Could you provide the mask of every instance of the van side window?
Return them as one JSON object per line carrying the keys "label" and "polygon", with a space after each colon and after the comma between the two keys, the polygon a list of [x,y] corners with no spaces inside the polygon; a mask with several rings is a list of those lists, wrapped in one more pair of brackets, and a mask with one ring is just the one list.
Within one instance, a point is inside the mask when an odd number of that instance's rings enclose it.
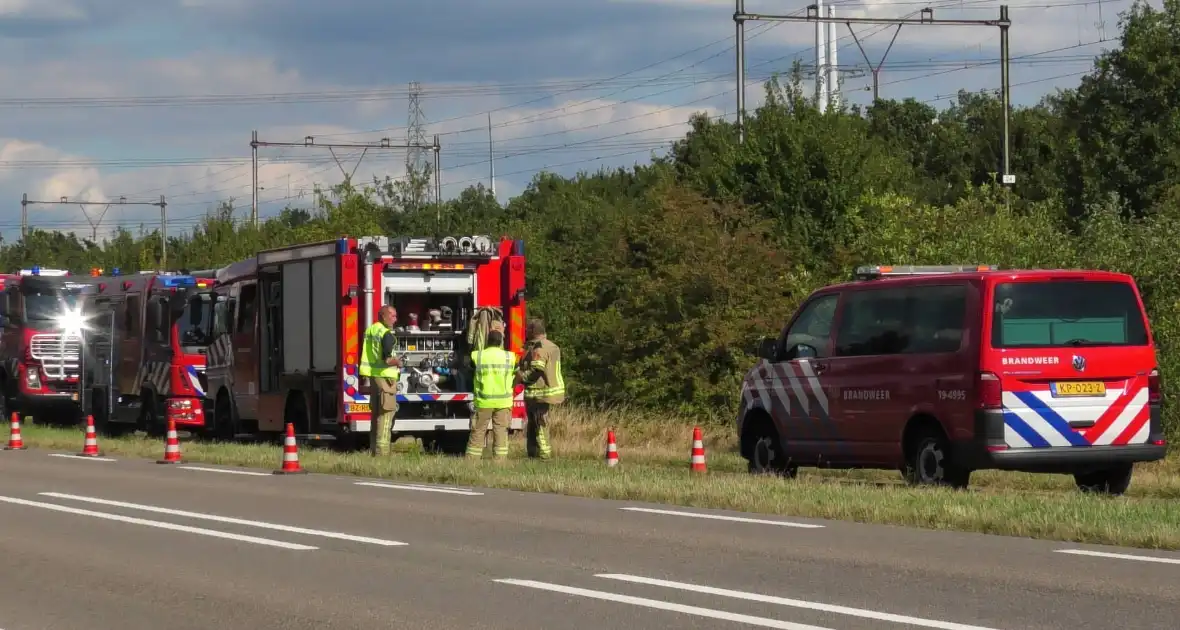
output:
{"label": "van side window", "polygon": [[843,304],[840,319],[841,323],[836,339],[835,356],[870,356],[898,354],[906,352],[911,342],[911,332],[906,320],[910,292],[905,289],[850,291]]}
{"label": "van side window", "polygon": [[779,356],[783,357],[793,349],[796,345],[803,344],[813,347],[817,353],[817,358],[823,358],[829,356],[830,352],[828,351],[833,319],[839,295],[833,294],[820,297],[808,303],[786,333],[778,351]]}
{"label": "van side window", "polygon": [[964,335],[968,292],[967,285],[947,285],[943,286],[918,286],[909,290],[911,300],[908,319],[910,323],[911,341],[906,353],[946,353],[955,352],[960,349]]}

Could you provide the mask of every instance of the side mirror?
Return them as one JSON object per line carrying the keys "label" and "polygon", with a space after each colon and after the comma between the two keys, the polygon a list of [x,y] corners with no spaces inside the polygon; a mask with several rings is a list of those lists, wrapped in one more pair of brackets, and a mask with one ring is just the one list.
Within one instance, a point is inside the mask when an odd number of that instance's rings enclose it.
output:
{"label": "side mirror", "polygon": [[776,358],[777,340],[771,337],[766,337],[759,342],[758,353],[759,358],[770,361],[774,361]]}

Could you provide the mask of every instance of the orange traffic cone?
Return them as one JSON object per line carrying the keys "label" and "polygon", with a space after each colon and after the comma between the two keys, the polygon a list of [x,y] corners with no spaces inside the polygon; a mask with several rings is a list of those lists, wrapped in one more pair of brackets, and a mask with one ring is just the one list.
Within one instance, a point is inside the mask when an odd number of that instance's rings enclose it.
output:
{"label": "orange traffic cone", "polygon": [[606,462],[608,467],[612,467],[617,466],[619,462],[619,458],[617,450],[616,438],[613,429],[609,429],[607,433]]}
{"label": "orange traffic cone", "polygon": [[93,416],[87,414],[87,423],[85,431],[85,436],[84,447],[79,456],[86,457],[97,457],[101,456],[98,446],[97,436],[95,428]]}
{"label": "orange traffic cone", "polygon": [[158,464],[177,464],[182,463],[179,440],[174,420],[169,420],[167,426],[166,445],[163,459],[157,461]]}
{"label": "orange traffic cone", "polygon": [[273,474],[304,474],[308,472],[300,466],[298,455],[298,450],[295,435],[294,427],[292,423],[287,423],[286,428],[286,434],[283,447],[283,458],[280,470],[275,470]]}
{"label": "orange traffic cone", "polygon": [[694,427],[693,436],[693,441],[691,453],[691,471],[696,472],[706,472],[705,451],[702,438],[702,433],[699,427]]}
{"label": "orange traffic cone", "polygon": [[3,449],[8,451],[27,450],[23,443],[20,426],[20,416],[18,412],[11,413],[10,436],[7,446]]}

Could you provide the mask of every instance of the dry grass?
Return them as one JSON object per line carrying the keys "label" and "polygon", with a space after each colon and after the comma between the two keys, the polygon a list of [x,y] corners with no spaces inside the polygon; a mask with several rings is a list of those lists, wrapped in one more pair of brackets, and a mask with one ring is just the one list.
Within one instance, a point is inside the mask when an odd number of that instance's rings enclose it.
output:
{"label": "dry grass", "polygon": [[[524,460],[522,437],[513,438],[513,460],[504,465],[422,454],[412,440],[398,441],[393,458],[377,461],[365,453],[344,454],[321,448],[301,448],[301,463],[313,472],[557,493],[595,498],[618,499],[777,514],[1148,548],[1180,549],[1180,458],[1138,468],[1130,496],[1114,499],[1081,495],[1068,476],[989,472],[977,473],[968,492],[903,487],[896,471],[820,471],[805,468],[795,482],[746,475],[744,461],[737,455],[732,426],[704,426],[710,473],[698,478],[687,472],[692,425],[678,419],[623,411],[568,408],[555,418],[552,440],[558,459],[548,463]],[[271,469],[280,463],[280,448],[274,444],[221,444],[186,441],[181,449],[187,461]],[[75,452],[82,447],[81,431],[27,426],[23,434],[29,446]],[[103,451],[114,456],[159,458],[163,451],[162,441],[140,437],[99,438]],[[608,470],[602,463],[606,427],[616,430],[622,465]]]}

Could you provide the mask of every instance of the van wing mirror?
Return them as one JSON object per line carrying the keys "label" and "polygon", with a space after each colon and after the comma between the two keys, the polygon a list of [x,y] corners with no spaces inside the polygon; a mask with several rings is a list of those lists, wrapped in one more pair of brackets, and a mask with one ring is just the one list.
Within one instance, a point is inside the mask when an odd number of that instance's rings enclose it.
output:
{"label": "van wing mirror", "polygon": [[759,358],[769,361],[774,361],[776,357],[777,339],[770,337],[766,337],[761,340],[759,344],[758,353]]}

